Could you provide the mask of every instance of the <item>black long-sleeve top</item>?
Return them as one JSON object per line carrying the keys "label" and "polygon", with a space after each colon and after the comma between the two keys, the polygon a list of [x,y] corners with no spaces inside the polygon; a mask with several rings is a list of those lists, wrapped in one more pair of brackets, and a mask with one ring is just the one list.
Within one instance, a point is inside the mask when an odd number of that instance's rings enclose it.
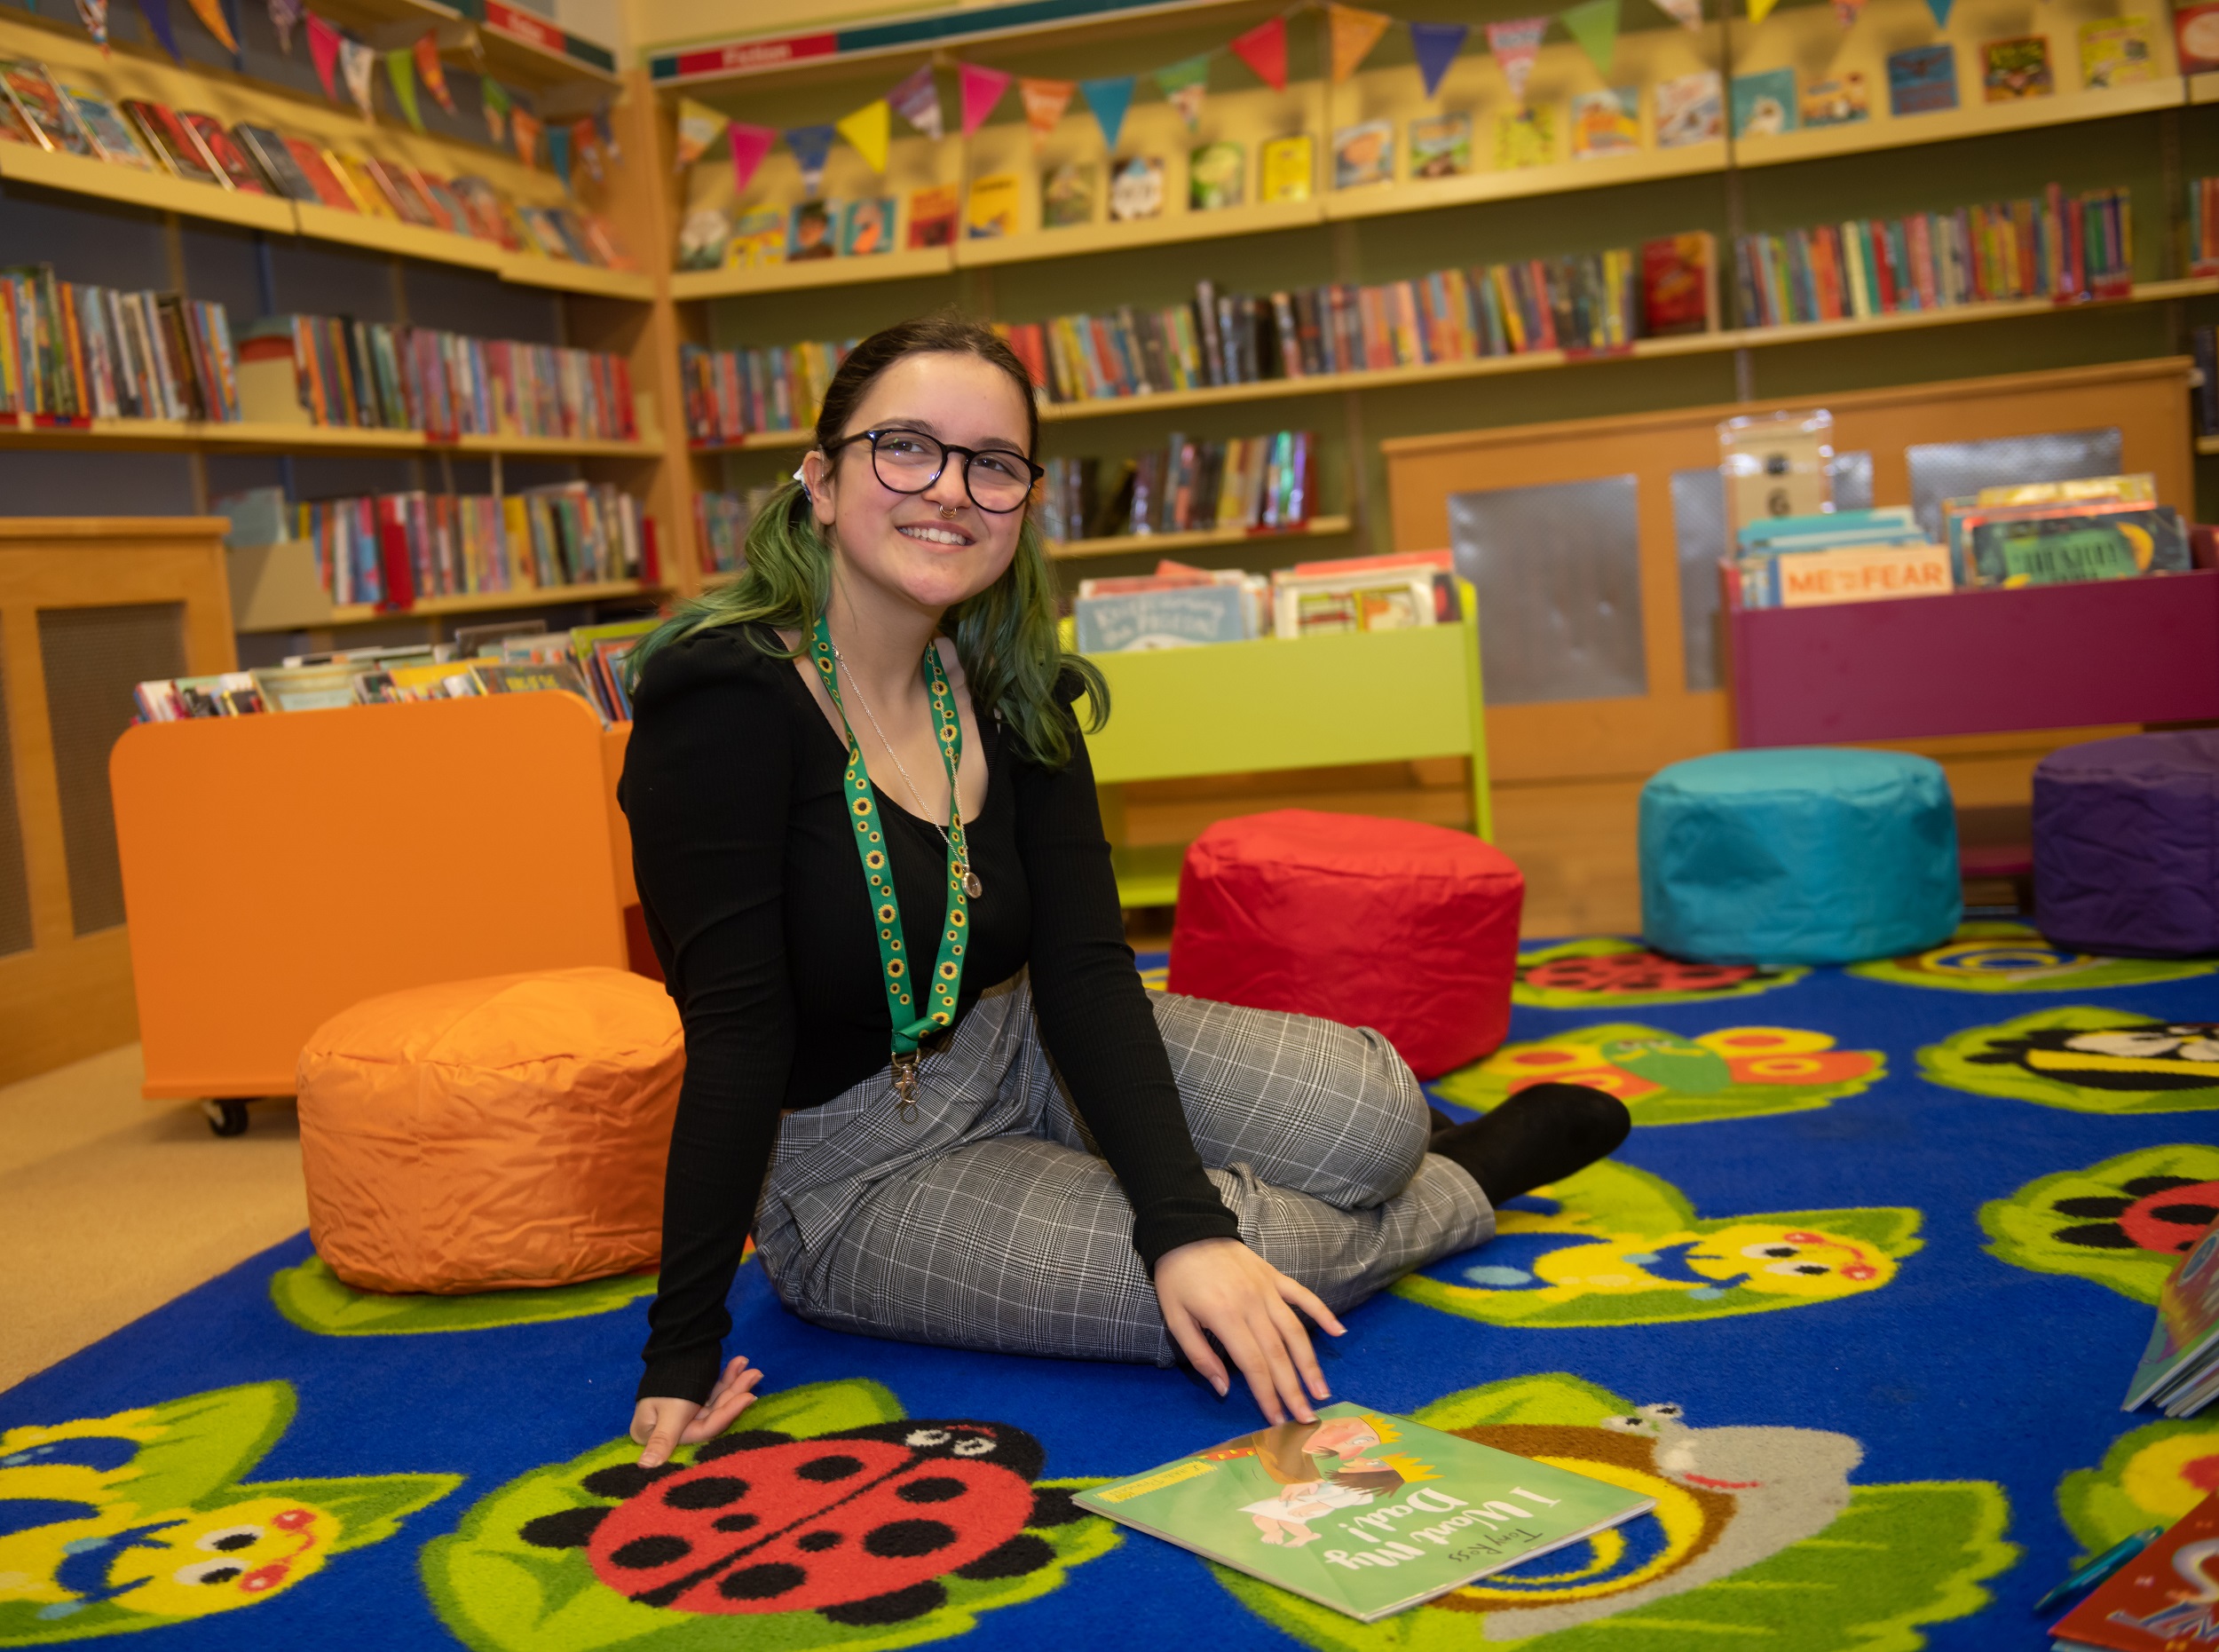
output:
{"label": "black long-sleeve top", "polygon": [[[887,1066],[891,1029],[869,897],[841,792],[847,751],[790,662],[756,645],[772,633],[720,626],[667,646],[648,663],[635,696],[635,723],[619,794],[630,823],[636,876],[649,934],[683,1023],[688,1060],[667,1161],[661,1269],[638,1394],[703,1401],[712,1387],[730,1322],[725,1303],[770,1162],[782,1111],[817,1106]],[[1083,740],[1068,763],[1052,771],[1022,757],[990,716],[978,719],[990,771],[986,802],[965,835],[983,893],[972,900],[958,1020],[986,989],[1028,966],[1041,1037],[1134,1210],[1133,1243],[1149,1268],[1176,1245],[1238,1231],[1204,1174],[1122,926],[1110,858]],[[937,830],[876,788],[910,958],[936,957],[944,921],[948,848]]]}

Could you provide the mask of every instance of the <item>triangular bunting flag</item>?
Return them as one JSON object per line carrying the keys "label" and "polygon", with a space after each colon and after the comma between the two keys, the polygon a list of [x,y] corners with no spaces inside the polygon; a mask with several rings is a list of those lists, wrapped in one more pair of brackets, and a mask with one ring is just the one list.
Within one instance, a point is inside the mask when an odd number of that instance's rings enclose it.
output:
{"label": "triangular bunting flag", "polygon": [[1190,133],[1196,130],[1206,91],[1212,55],[1205,52],[1158,69],[1154,77],[1160,91],[1183,118]]}
{"label": "triangular bunting flag", "polygon": [[303,0],[267,0],[268,15],[278,36],[281,51],[289,58],[294,29],[302,22],[305,9]]}
{"label": "triangular bunting flag", "polygon": [[921,134],[936,142],[944,137],[942,110],[932,66],[927,62],[889,91],[888,99],[893,109]]}
{"label": "triangular bunting flag", "polygon": [[[706,154],[730,124],[729,117],[711,107],[691,99],[682,98],[678,103],[675,139],[675,167],[682,172]],[[770,129],[755,128],[763,137],[763,146],[766,152],[775,135]]]}
{"label": "triangular bunting flag", "polygon": [[1078,85],[1071,81],[1024,78],[1018,83],[1034,149],[1037,154],[1062,116]]}
{"label": "triangular bunting flag", "polygon": [[105,55],[108,53],[108,0],[77,0],[77,8],[81,19],[91,37]]}
{"label": "triangular bunting flag", "polygon": [[1007,91],[1013,77],[1003,72],[962,63],[959,67],[959,90],[963,135],[967,138],[983,123]]}
{"label": "triangular bunting flag", "polygon": [[1605,77],[1610,74],[1620,20],[1620,0],[1587,0],[1583,4],[1570,7],[1560,13],[1558,19]]}
{"label": "triangular bunting flag", "polygon": [[1260,78],[1275,91],[1285,91],[1287,84],[1287,51],[1285,18],[1278,16],[1239,36],[1228,43],[1231,50]]}
{"label": "triangular bunting flag", "polygon": [[597,185],[605,182],[604,154],[597,129],[592,117],[580,117],[571,124],[570,132],[572,152],[577,164],[583,167],[589,178]]}
{"label": "triangular bunting flag", "polygon": [[455,112],[455,106],[438,53],[437,32],[428,30],[416,41],[413,49],[418,79],[443,110],[451,115]]}
{"label": "triangular bunting flag", "polygon": [[729,126],[730,146],[734,171],[735,192],[744,192],[776,140],[777,133],[774,129],[732,121]]}
{"label": "triangular bunting flag", "polygon": [[512,145],[520,160],[527,166],[537,166],[540,136],[543,130],[542,124],[534,115],[520,107],[512,107],[509,117]]}
{"label": "triangular bunting flag", "polygon": [[1126,75],[1086,80],[1079,83],[1086,103],[1096,118],[1108,147],[1114,151],[1133,98],[1137,76]]}
{"label": "triangular bunting flag", "polygon": [[508,118],[513,102],[504,87],[489,76],[480,76],[481,107],[492,143],[505,146],[507,140]]}
{"label": "triangular bunting flag", "polygon": [[424,130],[417,102],[413,48],[399,48],[383,53],[387,75],[397,105],[410,126],[420,131]]}
{"label": "triangular bunting flag", "polygon": [[595,113],[592,118],[597,131],[601,146],[610,165],[614,166],[622,164],[623,151],[615,135],[611,113],[604,107]]}
{"label": "triangular bunting flag", "polygon": [[[305,14],[306,34],[311,57],[327,98],[336,102],[338,97],[335,76],[343,38],[337,29],[319,14],[310,12]],[[141,0],[142,9],[153,4],[159,4],[166,14],[167,0]]]}
{"label": "triangular bunting flag", "polygon": [[237,0],[219,0],[222,14],[233,43],[231,49],[235,68],[243,73],[245,67],[243,47],[238,43],[244,39],[243,16]]}
{"label": "triangular bunting flag", "polygon": [[557,125],[546,128],[544,136],[550,166],[567,190],[571,187],[573,165],[572,136],[569,129]]}
{"label": "triangular bunting flag", "polygon": [[236,54],[238,51],[237,41],[224,13],[219,0],[188,0],[188,4],[207,29],[228,51]]}
{"label": "triangular bunting flag", "polygon": [[1753,25],[1762,23],[1777,4],[1777,0],[1747,0],[1749,19]]}
{"label": "triangular bunting flag", "polygon": [[1834,7],[1838,22],[1844,30],[1852,28],[1861,14],[1867,0],[1834,0]]}
{"label": "triangular bunting flag", "polygon": [[1509,84],[1514,100],[1522,106],[1528,78],[1550,20],[1541,17],[1486,24],[1488,43]]}
{"label": "triangular bunting flag", "polygon": [[375,51],[367,45],[343,36],[340,44],[340,71],[351,96],[367,118],[375,119],[373,98],[373,76],[377,59]]}
{"label": "triangular bunting flag", "polygon": [[1470,31],[1469,25],[1415,22],[1407,24],[1427,99],[1434,98],[1445,74],[1461,51]]}
{"label": "triangular bunting flag", "polygon": [[849,114],[836,123],[837,133],[860,154],[874,173],[885,172],[890,138],[890,107],[888,99],[880,99]]}
{"label": "triangular bunting flag", "polygon": [[1340,4],[1331,4],[1327,6],[1331,44],[1331,75],[1334,83],[1343,83],[1353,75],[1394,20],[1385,14]]}
{"label": "triangular bunting flag", "polygon": [[[178,62],[183,62],[182,54],[175,39],[168,0],[138,0],[139,8],[151,31],[166,51]],[[327,74],[326,83],[328,94],[330,83]]]}
{"label": "triangular bunting flag", "polygon": [[794,154],[801,171],[806,195],[814,198],[819,190],[835,128],[827,123],[786,130],[782,136]]}
{"label": "triangular bunting flag", "polygon": [[1697,30],[1702,26],[1702,0],[1654,0],[1654,4],[1670,17],[1689,30]]}
{"label": "triangular bunting flag", "polygon": [[1946,29],[1954,0],[1928,0],[1930,10],[1934,17],[1938,28]]}

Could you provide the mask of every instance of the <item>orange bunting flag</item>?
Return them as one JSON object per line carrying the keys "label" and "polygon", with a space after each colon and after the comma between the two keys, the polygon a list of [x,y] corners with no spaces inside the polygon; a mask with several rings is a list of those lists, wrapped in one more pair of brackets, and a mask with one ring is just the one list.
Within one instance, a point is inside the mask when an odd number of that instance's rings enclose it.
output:
{"label": "orange bunting flag", "polygon": [[1034,148],[1037,154],[1059,123],[1077,89],[1075,81],[1025,78],[1018,82]]}
{"label": "orange bunting flag", "polygon": [[512,107],[509,114],[509,127],[513,146],[519,158],[527,166],[537,166],[542,123],[537,117],[520,107]]}
{"label": "orange bunting flag", "polygon": [[422,84],[443,110],[449,114],[455,114],[455,104],[444,75],[436,32],[429,30],[415,41],[414,50],[417,76]]}
{"label": "orange bunting flag", "polygon": [[1354,74],[1394,20],[1388,15],[1345,4],[1334,4],[1328,5],[1332,83],[1344,83]]}
{"label": "orange bunting flag", "polygon": [[230,52],[236,56],[239,51],[235,37],[225,15],[220,0],[188,0],[193,11],[212,36]]}

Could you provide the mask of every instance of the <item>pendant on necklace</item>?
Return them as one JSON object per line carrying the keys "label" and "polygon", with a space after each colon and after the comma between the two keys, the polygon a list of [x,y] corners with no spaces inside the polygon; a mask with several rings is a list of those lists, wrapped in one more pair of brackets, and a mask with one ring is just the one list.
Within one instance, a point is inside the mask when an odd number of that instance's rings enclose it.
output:
{"label": "pendant on necklace", "polygon": [[983,882],[975,873],[966,865],[957,866],[957,875],[968,898],[978,899],[983,893]]}

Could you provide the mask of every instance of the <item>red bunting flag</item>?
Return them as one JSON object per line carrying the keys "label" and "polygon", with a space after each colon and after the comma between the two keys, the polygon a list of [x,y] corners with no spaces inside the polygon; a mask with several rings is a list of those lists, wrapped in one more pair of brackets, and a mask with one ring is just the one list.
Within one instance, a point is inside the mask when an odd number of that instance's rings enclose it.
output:
{"label": "red bunting flag", "polygon": [[1234,38],[1229,43],[1231,50],[1275,91],[1285,91],[1287,84],[1287,50],[1285,18],[1279,16]]}

